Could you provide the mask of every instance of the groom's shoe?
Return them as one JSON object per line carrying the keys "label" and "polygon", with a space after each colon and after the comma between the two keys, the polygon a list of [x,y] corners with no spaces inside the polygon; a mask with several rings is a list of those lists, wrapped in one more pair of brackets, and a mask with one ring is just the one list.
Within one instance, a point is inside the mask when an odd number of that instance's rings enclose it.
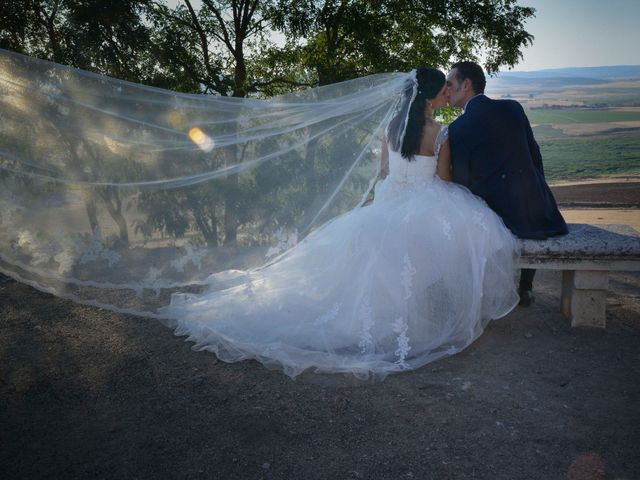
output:
{"label": "groom's shoe", "polygon": [[535,300],[535,296],[533,295],[531,290],[519,290],[518,292],[520,297],[519,306],[525,307],[529,307],[533,304]]}

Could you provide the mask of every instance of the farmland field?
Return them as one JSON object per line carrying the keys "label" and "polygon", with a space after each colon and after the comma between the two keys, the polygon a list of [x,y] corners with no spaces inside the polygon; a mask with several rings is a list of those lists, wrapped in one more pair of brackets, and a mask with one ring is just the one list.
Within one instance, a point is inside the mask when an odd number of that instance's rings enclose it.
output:
{"label": "farmland field", "polygon": [[584,178],[599,177],[640,172],[640,109],[628,106],[628,110],[621,108],[548,108],[527,110],[527,115],[534,126],[534,134],[540,146],[544,161],[546,177],[551,181],[571,180]]}
{"label": "farmland field", "polygon": [[[637,69],[610,68],[611,77],[594,77],[592,83],[588,83],[585,78],[566,77],[567,72],[560,72],[558,77],[550,78],[536,77],[535,72],[528,74],[531,78],[501,79],[489,79],[487,84],[489,95],[494,98],[513,98],[522,104],[532,125],[543,156],[546,176],[551,181],[575,180],[640,172],[640,80]],[[587,69],[585,75],[594,72]]]}
{"label": "farmland field", "polygon": [[631,132],[609,133],[585,136],[573,136],[565,135],[560,131],[548,126],[534,128],[534,132],[543,156],[546,176],[548,180],[554,181],[606,176],[635,172],[640,172],[640,130]]}
{"label": "farmland field", "polygon": [[617,122],[640,121],[640,111],[628,111],[604,109],[536,109],[527,111],[527,115],[531,123],[535,125],[540,124],[589,123],[604,123]]}

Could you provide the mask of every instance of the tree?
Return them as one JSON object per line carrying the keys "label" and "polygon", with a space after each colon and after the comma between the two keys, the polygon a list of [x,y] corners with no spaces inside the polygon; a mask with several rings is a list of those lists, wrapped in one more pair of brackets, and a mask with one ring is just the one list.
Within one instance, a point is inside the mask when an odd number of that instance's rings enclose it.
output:
{"label": "tree", "polygon": [[[273,95],[312,85],[324,85],[370,74],[391,71],[407,71],[424,64],[445,67],[455,59],[482,59],[489,73],[503,66],[513,66],[533,37],[524,28],[524,22],[534,14],[534,9],[520,6],[516,0],[260,0],[202,0],[198,9],[192,0],[181,0],[172,9],[162,0],[8,0],[0,4],[0,46],[42,58],[125,79],[184,92],[240,97]],[[164,194],[148,193],[141,197],[139,206],[148,213],[148,221],[137,224],[147,234],[154,229],[180,237],[190,230],[198,230],[209,245],[235,244],[240,230],[265,219],[264,210],[247,200],[272,180],[269,172],[259,170],[253,175],[235,175],[198,187],[199,202],[177,190]],[[310,141],[300,159],[312,163],[317,174],[314,185],[304,185],[304,190],[318,193],[333,181],[323,162],[333,146]],[[95,201],[103,202],[121,230],[121,238],[126,238],[126,223],[122,223],[122,204],[116,191],[96,191],[97,195],[87,200],[87,211],[92,227],[97,221]],[[221,148],[216,157],[202,155],[191,163],[213,170],[241,162],[246,151],[233,145]],[[228,121],[226,134],[233,136],[239,125]],[[283,37],[283,42],[273,41],[274,31]],[[312,126],[307,135],[315,137]],[[82,150],[90,157],[91,148]]]}
{"label": "tree", "polygon": [[[0,46],[35,57],[131,81],[145,82],[150,68],[149,58],[146,54],[150,39],[149,31],[143,20],[143,15],[149,4],[149,0],[7,0],[0,7]],[[86,193],[85,205],[90,226],[93,231],[98,227],[97,202],[103,204],[119,228],[119,240],[128,244],[128,228],[122,212],[122,202],[117,191],[110,189],[97,189]],[[59,136],[68,146],[71,164],[79,164],[76,152],[82,149],[95,165],[101,163],[102,159],[92,157],[92,147],[78,136],[68,136],[63,129],[59,129]]]}
{"label": "tree", "polygon": [[263,88],[279,83],[292,84],[290,80],[279,77],[265,78],[257,73],[262,72],[265,64],[262,60],[263,52],[277,48],[271,38],[276,3],[271,0],[203,0],[200,8],[196,11],[191,0],[181,0],[173,10],[163,3],[156,3],[151,16],[154,26],[154,55],[165,75],[178,79],[189,85],[189,90],[228,96],[241,97],[262,92]]}
{"label": "tree", "polygon": [[144,17],[151,0],[5,0],[0,7],[0,47],[12,50],[32,56],[126,80],[146,82],[149,61],[145,52],[149,47],[149,28],[145,25]]}
{"label": "tree", "polygon": [[[294,74],[304,77],[309,70],[314,71],[318,85],[323,85],[375,73],[391,71],[407,71],[422,65],[444,67],[457,59],[478,60],[484,55],[484,66],[490,74],[503,66],[513,67],[522,56],[521,50],[531,43],[533,38],[524,28],[524,22],[534,14],[535,9],[519,6],[515,0],[488,0],[482,2],[467,0],[279,0],[274,18],[275,26],[285,31],[287,35]],[[300,43],[299,36],[306,40]]]}
{"label": "tree", "polygon": [[[274,3],[269,0],[204,0],[197,11],[190,0],[183,0],[173,10],[163,4],[156,4],[151,15],[154,27],[154,51],[164,78],[163,84],[170,84],[169,78],[173,78],[177,86],[192,92],[202,92],[226,96],[241,97],[258,93],[264,88],[271,88],[280,81],[278,78],[259,78],[253,74],[262,71],[254,66],[261,52],[275,47],[269,39],[271,31]],[[190,211],[196,226],[203,234],[209,244],[216,244],[212,236],[221,236],[225,245],[234,244],[246,210],[241,207],[243,195],[239,192],[242,186],[237,175],[232,175],[223,182],[218,182],[215,190],[225,192],[224,196],[210,192],[200,192],[208,198],[208,203]],[[238,163],[243,153],[235,146],[225,146],[225,151],[217,157],[223,162],[211,167],[218,168]],[[226,135],[233,135],[238,127],[234,122],[228,122]],[[294,83],[287,80],[281,81],[287,83]]]}

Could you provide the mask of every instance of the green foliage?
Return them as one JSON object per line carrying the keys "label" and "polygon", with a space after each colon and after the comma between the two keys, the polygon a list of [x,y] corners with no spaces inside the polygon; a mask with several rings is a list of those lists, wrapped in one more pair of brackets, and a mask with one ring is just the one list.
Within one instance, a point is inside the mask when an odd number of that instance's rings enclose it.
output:
{"label": "green foliage", "polygon": [[145,19],[151,0],[5,0],[0,3],[0,47],[12,50],[32,56],[128,80],[147,83],[150,67],[147,52],[149,47],[150,31]]}
{"label": "green foliage", "polygon": [[[477,59],[482,51],[486,56],[485,66],[489,72],[517,64],[523,48],[531,43],[532,37],[524,28],[525,21],[533,16],[534,10],[511,0],[480,2],[469,0],[261,0],[203,0],[197,10],[191,0],[180,0],[173,9],[161,0],[7,0],[0,3],[0,47],[125,79],[188,92],[201,92],[235,96],[270,95],[309,85],[323,85],[373,73],[410,70],[422,65],[445,67],[457,59]],[[276,44],[272,39],[274,31],[284,39]]]}
{"label": "green foliage", "polygon": [[270,0],[204,0],[197,11],[190,0],[183,0],[173,9],[158,1],[148,13],[153,26],[152,54],[158,63],[159,72],[157,80],[167,87],[173,78],[175,82],[172,88],[185,88],[190,92],[212,93],[220,95],[242,97],[258,90],[254,69],[257,53],[271,48],[273,44],[269,40],[270,13],[273,6]]}
{"label": "green foliage", "polygon": [[374,2],[363,0],[342,1],[334,0],[279,0],[274,13],[274,26],[282,30],[291,41],[287,46],[292,52],[291,79],[303,77],[314,71],[318,84],[323,85],[375,73],[393,71],[408,71],[422,65],[444,67],[458,59],[478,59],[481,52],[487,55],[484,66],[490,73],[505,65],[511,67],[521,58],[521,50],[531,43],[533,37],[524,29],[524,22],[533,15],[534,9],[519,6],[512,0],[484,2],[465,0],[381,0]]}
{"label": "green foliage", "polygon": [[451,124],[455,119],[463,113],[463,109],[450,106],[447,106],[440,109],[436,112],[436,117],[438,122],[447,125]]}

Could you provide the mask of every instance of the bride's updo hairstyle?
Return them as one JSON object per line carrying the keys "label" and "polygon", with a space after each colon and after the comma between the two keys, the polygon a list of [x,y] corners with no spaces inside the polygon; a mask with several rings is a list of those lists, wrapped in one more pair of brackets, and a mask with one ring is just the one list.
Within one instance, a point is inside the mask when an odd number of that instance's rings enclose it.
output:
{"label": "bride's updo hairstyle", "polygon": [[[401,155],[408,160],[412,160],[413,156],[419,152],[421,144],[423,132],[423,128],[426,122],[425,111],[426,104],[428,100],[435,98],[445,84],[446,80],[444,73],[437,69],[429,67],[421,67],[416,70],[417,92],[409,110],[406,129],[401,146],[392,142],[391,146],[394,151],[400,151]],[[404,114],[400,113],[390,121],[388,132],[389,134],[389,139],[395,139],[395,143],[399,143],[401,134],[400,130],[403,126]],[[413,95],[413,88],[407,88],[404,93],[405,97],[404,102],[410,102]]]}

